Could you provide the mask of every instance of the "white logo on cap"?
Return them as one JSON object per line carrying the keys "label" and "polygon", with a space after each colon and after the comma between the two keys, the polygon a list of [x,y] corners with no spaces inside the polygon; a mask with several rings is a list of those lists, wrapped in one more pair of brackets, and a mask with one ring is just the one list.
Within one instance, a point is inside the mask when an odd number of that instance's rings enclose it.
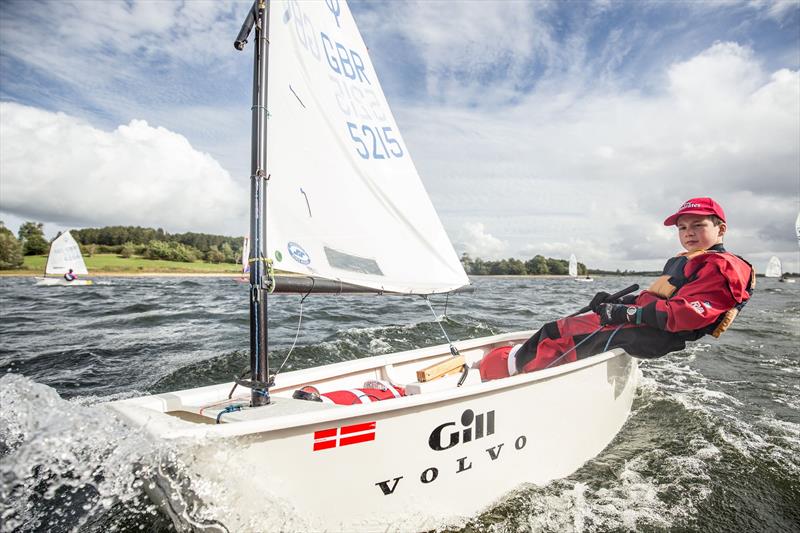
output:
{"label": "white logo on cap", "polygon": [[687,202],[683,204],[680,209],[693,208],[698,208],[703,207],[702,205],[695,203]]}

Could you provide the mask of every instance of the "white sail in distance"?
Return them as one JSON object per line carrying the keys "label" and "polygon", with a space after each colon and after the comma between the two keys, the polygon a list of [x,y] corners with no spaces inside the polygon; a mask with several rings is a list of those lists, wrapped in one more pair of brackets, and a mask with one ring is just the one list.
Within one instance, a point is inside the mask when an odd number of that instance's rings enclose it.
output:
{"label": "white sail in distance", "polygon": [[381,290],[406,293],[434,293],[452,290],[470,283],[425,190],[387,102],[363,40],[345,1],[305,2],[278,0],[271,2],[269,54],[267,144],[267,256],[273,260],[275,269],[332,279]]}
{"label": "white sail in distance", "polygon": [[569,259],[569,275],[573,277],[577,277],[578,273],[577,259],[575,255],[576,254],[571,254],[570,258]]}
{"label": "white sail in distance", "polygon": [[795,222],[795,225],[796,235],[798,242],[798,246],[800,246],[800,214],[799,212]]}
{"label": "white sail in distance", "polygon": [[66,273],[71,269],[75,274],[84,275],[88,274],[88,272],[78,244],[72,236],[70,232],[66,231],[56,238],[51,244],[47,262],[44,274],[62,275]]}
{"label": "white sail in distance", "polygon": [[777,256],[772,256],[769,260],[765,272],[765,277],[770,277],[774,278],[782,276],[782,268],[780,260]]}
{"label": "white sail in distance", "polygon": [[249,244],[249,239],[246,235],[243,240],[243,246],[241,262],[242,264],[242,274],[248,274],[250,270],[249,259],[249,253],[250,249]]}

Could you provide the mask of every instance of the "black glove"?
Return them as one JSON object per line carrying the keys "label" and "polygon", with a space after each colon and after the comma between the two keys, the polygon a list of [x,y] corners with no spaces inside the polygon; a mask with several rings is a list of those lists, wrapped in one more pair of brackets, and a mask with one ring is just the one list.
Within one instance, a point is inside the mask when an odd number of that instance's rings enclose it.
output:
{"label": "black glove", "polygon": [[612,294],[605,292],[597,292],[594,296],[589,304],[589,307],[592,312],[598,313],[598,305],[605,303],[618,303],[621,301],[618,299],[613,301],[607,300]]}
{"label": "black glove", "polygon": [[614,324],[641,323],[641,312],[638,307],[619,304],[612,304],[600,303],[596,312],[600,318],[600,324],[604,326]]}

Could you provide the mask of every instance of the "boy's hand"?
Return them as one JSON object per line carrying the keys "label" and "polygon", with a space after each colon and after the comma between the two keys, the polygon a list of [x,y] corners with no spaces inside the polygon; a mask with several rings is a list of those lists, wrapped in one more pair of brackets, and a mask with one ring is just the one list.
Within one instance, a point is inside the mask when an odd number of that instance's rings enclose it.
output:
{"label": "boy's hand", "polygon": [[598,309],[600,304],[607,303],[619,303],[620,300],[609,301],[608,299],[612,294],[602,291],[597,293],[596,293],[589,304],[589,307],[592,312],[599,313]]}
{"label": "boy's hand", "polygon": [[634,306],[630,306],[619,304],[612,304],[600,303],[596,312],[600,318],[600,323],[602,326],[615,324],[640,323],[637,319],[640,315],[639,309]]}

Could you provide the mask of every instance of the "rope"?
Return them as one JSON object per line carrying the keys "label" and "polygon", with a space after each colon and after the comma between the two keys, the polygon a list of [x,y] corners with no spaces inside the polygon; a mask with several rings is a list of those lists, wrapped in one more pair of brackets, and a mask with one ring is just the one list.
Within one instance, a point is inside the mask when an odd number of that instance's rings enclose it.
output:
{"label": "rope", "polygon": [[235,404],[226,407],[217,414],[216,420],[216,424],[220,424],[220,419],[223,414],[242,410],[243,406],[242,404]]}
{"label": "rope", "polygon": [[619,330],[622,329],[623,325],[621,325],[615,329],[610,336],[603,350],[603,352],[607,351],[610,345],[611,341]]}
{"label": "rope", "polygon": [[456,353],[458,353],[451,341],[442,325],[440,320],[438,316],[434,310],[426,294],[422,296],[427,304],[433,315],[436,322],[439,326],[445,338],[450,346],[452,353],[454,349]]}
{"label": "rope", "polygon": [[[426,294],[422,296],[432,313],[436,322],[439,326],[443,334],[449,345],[450,352],[453,357],[459,356],[461,354],[453,344],[442,325],[440,320],[433,308]],[[466,380],[469,370],[469,366],[465,362],[462,373],[457,385],[460,388]]]}
{"label": "rope", "polygon": [[303,313],[303,304],[306,298],[310,295],[314,288],[315,282],[314,278],[312,276],[312,285],[306,294],[302,297],[300,301],[298,322],[295,336],[291,347],[280,366],[273,376],[273,378],[277,376],[281,371],[288,360],[296,345],[298,339],[302,321]]}
{"label": "rope", "polygon": [[[315,284],[315,280],[312,276],[311,280],[312,284],[309,290],[302,298],[300,303],[298,323],[296,333],[291,347],[277,371],[271,377],[267,386],[274,383],[275,378],[283,368],[294,349],[299,336],[303,314],[303,304],[306,298],[310,295],[314,288]],[[267,258],[268,272],[268,276],[271,293],[274,288],[274,272],[272,268],[272,261]],[[251,370],[246,367],[238,379],[234,378],[234,384],[227,398],[231,399],[238,385],[238,381],[246,375]],[[262,391],[254,389],[258,393],[264,395],[268,394],[268,391]]]}

